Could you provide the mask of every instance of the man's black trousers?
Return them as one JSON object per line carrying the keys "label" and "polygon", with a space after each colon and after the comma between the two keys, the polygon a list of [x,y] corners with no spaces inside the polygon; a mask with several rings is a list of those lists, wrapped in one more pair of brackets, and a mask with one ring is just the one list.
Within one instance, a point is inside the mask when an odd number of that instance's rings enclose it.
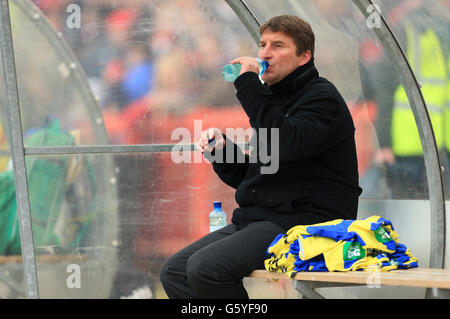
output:
{"label": "man's black trousers", "polygon": [[268,247],[278,234],[285,233],[285,229],[269,221],[260,221],[251,223],[239,231],[234,224],[230,224],[218,230],[207,235],[183,249],[168,259],[161,269],[160,276],[161,282],[169,298],[249,298],[243,284],[242,279],[256,269],[264,269],[264,261],[267,257],[266,252]]}

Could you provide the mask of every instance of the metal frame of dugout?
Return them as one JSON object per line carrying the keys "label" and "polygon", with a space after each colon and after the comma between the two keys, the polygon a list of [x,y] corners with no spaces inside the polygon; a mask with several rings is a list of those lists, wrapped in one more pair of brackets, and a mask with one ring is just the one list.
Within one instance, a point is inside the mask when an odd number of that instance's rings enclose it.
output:
{"label": "metal frame of dugout", "polygon": [[[87,102],[90,119],[93,124],[96,136],[104,145],[61,147],[40,147],[28,148],[24,147],[22,132],[11,26],[9,4],[9,0],[0,0],[0,40],[2,64],[7,92],[8,124],[8,131],[15,178],[20,235],[21,242],[26,295],[27,298],[39,298],[35,255],[31,224],[30,206],[25,164],[25,156],[41,154],[51,155],[60,154],[82,154],[152,152],[170,152],[172,145],[109,145],[107,134],[103,124],[101,112],[95,99],[87,84],[87,80],[77,62],[70,49],[61,37],[52,30],[48,22],[39,13],[32,3],[26,0],[17,0],[13,1],[26,13],[31,14],[33,19],[42,19],[41,27],[45,29],[46,33],[51,35],[52,44],[67,57],[69,64],[74,66],[74,70],[84,98]],[[443,268],[445,253],[445,203],[444,198],[443,175],[435,139],[425,102],[420,90],[420,86],[415,77],[403,51],[382,15],[381,16],[381,27],[375,29],[376,34],[394,63],[400,76],[415,117],[423,149],[430,196],[431,222],[430,268]],[[258,28],[261,22],[257,20],[243,1],[235,0],[225,0],[241,20],[255,40],[259,40]],[[373,4],[371,0],[352,0],[365,16],[369,16],[365,8]],[[430,297],[430,289],[427,289],[427,297]]]}

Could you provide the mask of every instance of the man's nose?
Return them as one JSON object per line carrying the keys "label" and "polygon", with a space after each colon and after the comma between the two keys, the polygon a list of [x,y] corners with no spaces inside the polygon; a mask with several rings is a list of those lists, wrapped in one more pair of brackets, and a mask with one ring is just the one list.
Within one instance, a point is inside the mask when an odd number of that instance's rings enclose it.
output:
{"label": "man's nose", "polygon": [[260,48],[259,53],[259,58],[263,60],[268,61],[270,60],[272,56],[270,48],[268,48],[267,46],[263,48]]}

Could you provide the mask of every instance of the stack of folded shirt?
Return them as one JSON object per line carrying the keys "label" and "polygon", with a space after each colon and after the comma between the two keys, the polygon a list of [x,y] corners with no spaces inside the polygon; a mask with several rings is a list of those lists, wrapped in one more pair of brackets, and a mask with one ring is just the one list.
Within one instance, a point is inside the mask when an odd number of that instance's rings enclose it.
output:
{"label": "stack of folded shirt", "polygon": [[297,272],[306,271],[354,271],[359,270],[388,271],[394,269],[404,269],[418,267],[417,257],[412,256],[409,249],[398,241],[398,235],[390,221],[378,216],[372,216],[361,220],[346,220],[340,219],[312,225],[301,225],[293,227],[285,234],[279,234],[268,247],[267,252],[269,258],[265,260],[265,266],[268,271],[285,273],[292,278]]}

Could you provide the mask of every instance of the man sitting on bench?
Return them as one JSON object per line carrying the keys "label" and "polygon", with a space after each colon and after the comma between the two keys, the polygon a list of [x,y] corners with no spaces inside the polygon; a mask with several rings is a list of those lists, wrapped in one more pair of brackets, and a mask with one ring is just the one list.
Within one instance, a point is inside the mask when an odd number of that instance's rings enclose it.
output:
{"label": "man sitting on bench", "polygon": [[[237,96],[249,118],[258,146],[264,145],[270,154],[271,147],[275,152],[274,142],[279,144],[278,154],[272,154],[272,162],[278,160],[276,172],[263,173],[267,165],[259,156],[255,162],[235,144],[217,129],[204,130],[196,146],[212,164],[214,170],[224,183],[236,189],[235,199],[240,206],[233,211],[232,223],[200,239],[169,258],[162,267],[160,276],[162,284],[169,298],[249,298],[241,280],[255,269],[264,269],[267,248],[276,236],[294,226],[318,223],[340,218],[355,219],[357,214],[358,198],[362,191],[358,184],[358,171],[354,136],[355,128],[347,105],[334,85],[324,78],[320,77],[314,65],[314,54],[315,36],[309,24],[296,16],[283,15],[270,18],[260,29],[260,47],[257,56],[270,64],[262,77],[263,85],[258,76],[259,70],[256,58],[240,57],[230,62],[242,64],[239,76],[234,83],[237,90]],[[226,156],[231,147],[235,156],[231,159]],[[266,128],[270,134],[261,135],[261,128]],[[235,160],[240,156],[245,157],[245,162]],[[222,154],[222,159],[218,161],[218,154]]]}

